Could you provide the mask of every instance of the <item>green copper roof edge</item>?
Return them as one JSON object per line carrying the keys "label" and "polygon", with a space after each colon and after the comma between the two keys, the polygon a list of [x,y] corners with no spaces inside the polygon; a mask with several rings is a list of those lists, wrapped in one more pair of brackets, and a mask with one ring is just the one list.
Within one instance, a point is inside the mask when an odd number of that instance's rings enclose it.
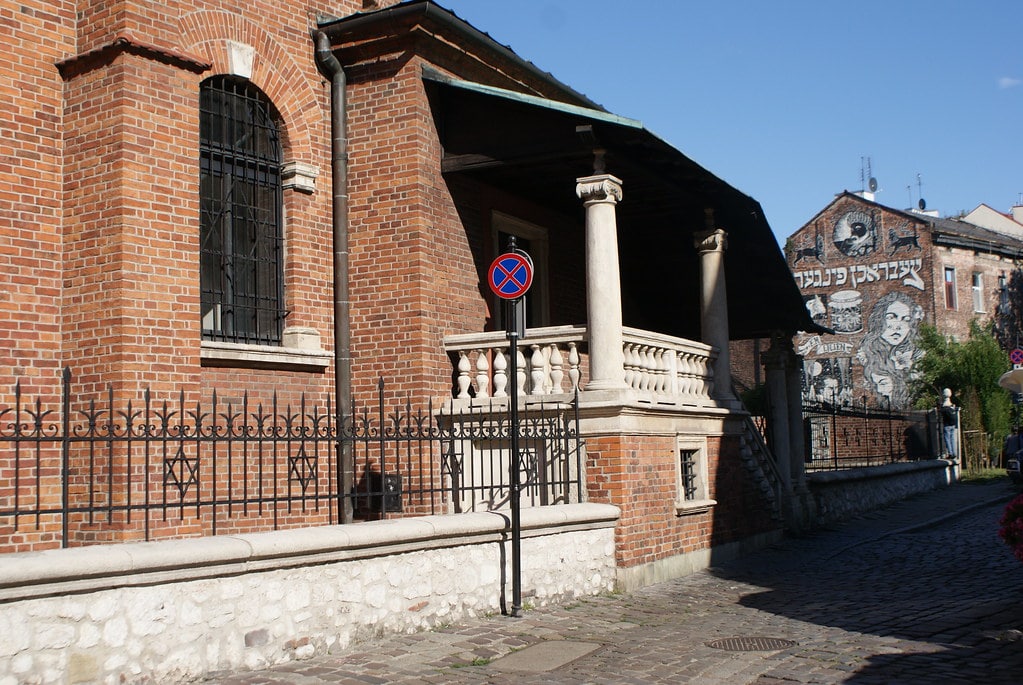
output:
{"label": "green copper roof edge", "polygon": [[579,115],[595,120],[641,130],[646,130],[642,122],[602,111],[570,104],[473,82],[454,78],[428,67],[423,67],[423,78],[453,86],[459,88],[566,113]]}

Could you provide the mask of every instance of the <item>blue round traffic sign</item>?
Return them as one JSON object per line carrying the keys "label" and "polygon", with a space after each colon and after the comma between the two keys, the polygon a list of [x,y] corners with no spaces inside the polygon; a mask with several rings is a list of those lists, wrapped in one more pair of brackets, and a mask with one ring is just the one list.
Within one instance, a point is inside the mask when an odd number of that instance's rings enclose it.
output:
{"label": "blue round traffic sign", "polygon": [[1015,365],[1023,365],[1023,350],[1017,348],[1010,351],[1010,361]]}
{"label": "blue round traffic sign", "polygon": [[509,300],[518,298],[527,292],[533,280],[533,269],[531,261],[527,255],[517,252],[509,252],[498,256],[491,265],[488,275],[488,282],[491,289],[498,297]]}

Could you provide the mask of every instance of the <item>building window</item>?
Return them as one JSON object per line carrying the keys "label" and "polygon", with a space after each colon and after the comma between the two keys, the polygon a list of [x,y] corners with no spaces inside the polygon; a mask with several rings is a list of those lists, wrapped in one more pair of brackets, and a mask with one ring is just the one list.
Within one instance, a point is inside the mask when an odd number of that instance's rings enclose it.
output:
{"label": "building window", "polygon": [[998,314],[1003,315],[1007,313],[1009,304],[1008,297],[1007,279],[1005,273],[1001,272],[998,279],[999,295]]}
{"label": "building window", "polygon": [[[534,328],[549,325],[548,264],[548,234],[547,229],[495,211],[492,217],[493,247],[495,256],[502,254],[507,250],[509,236],[515,236],[517,249],[522,250],[528,254],[533,264],[533,280],[529,291],[521,298],[525,306],[524,323],[526,328]],[[496,306],[493,318],[495,328],[499,329],[505,326],[505,318],[504,306]]]}
{"label": "building window", "polygon": [[699,450],[689,449],[680,449],[680,458],[681,492],[683,501],[688,502],[696,501],[698,492],[697,481],[697,461],[699,454]]}
{"label": "building window", "polygon": [[946,309],[953,310],[957,310],[956,293],[956,288],[955,269],[951,267],[945,267],[944,272],[945,299]]}
{"label": "building window", "polygon": [[202,338],[208,340],[280,346],[285,312],[283,306],[283,249],[280,117],[264,94],[247,80],[228,76],[215,76],[202,82],[200,99],[200,266]]}
{"label": "building window", "polygon": [[705,444],[701,441],[686,439],[679,439],[676,452],[676,497],[675,502],[676,514],[680,515],[705,511],[717,503],[709,498],[707,461]]}
{"label": "building window", "polygon": [[983,298],[983,282],[982,275],[979,271],[972,274],[972,295],[974,312],[981,313],[985,312]]}

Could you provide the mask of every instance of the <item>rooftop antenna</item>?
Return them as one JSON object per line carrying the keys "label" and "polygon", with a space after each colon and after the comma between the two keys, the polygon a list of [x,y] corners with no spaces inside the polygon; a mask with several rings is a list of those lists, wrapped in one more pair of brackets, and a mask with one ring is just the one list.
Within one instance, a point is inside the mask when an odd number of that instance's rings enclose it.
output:
{"label": "rooftop antenna", "polygon": [[865,157],[861,156],[861,165],[860,180],[861,192],[868,190],[872,193],[876,192],[878,186],[876,178],[872,175],[871,160],[869,156]]}
{"label": "rooftop antenna", "polygon": [[923,212],[926,208],[926,202],[922,196],[922,183],[921,174],[917,172],[918,198],[919,196],[918,205],[919,209]]}

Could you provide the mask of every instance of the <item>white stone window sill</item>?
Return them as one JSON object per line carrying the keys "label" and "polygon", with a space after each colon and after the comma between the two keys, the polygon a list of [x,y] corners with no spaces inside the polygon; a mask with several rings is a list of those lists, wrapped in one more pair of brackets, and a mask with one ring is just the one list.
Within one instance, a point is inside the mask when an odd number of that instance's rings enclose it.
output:
{"label": "white stone window sill", "polygon": [[706,512],[717,504],[716,500],[710,499],[699,499],[697,500],[688,500],[675,503],[676,515],[680,516]]}
{"label": "white stone window sill", "polygon": [[262,368],[289,370],[313,370],[320,371],[329,367],[333,359],[333,353],[320,349],[311,349],[295,347],[280,347],[210,341],[202,341],[200,354],[202,366],[221,367]]}

